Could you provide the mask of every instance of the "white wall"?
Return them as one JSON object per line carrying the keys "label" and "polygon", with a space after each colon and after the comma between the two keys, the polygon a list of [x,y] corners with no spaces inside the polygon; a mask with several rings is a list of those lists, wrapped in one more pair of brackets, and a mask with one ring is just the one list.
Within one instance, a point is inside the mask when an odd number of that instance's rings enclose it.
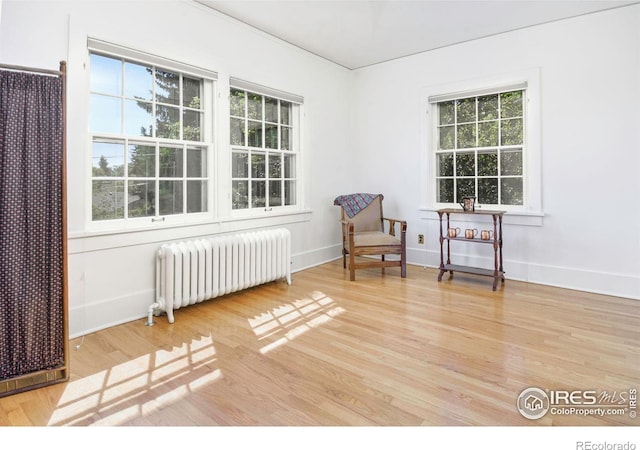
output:
{"label": "white wall", "polygon": [[[0,63],[56,69],[60,60],[69,61],[69,98],[68,155],[70,334],[74,336],[145,316],[154,295],[154,255],[161,242],[254,227],[286,226],[292,231],[294,271],[340,256],[337,207],[331,206],[335,195],[355,191],[384,192],[386,215],[406,217],[409,222],[409,260],[417,264],[438,264],[436,214],[423,212],[426,193],[422,163],[425,150],[422,140],[424,130],[421,92],[427,85],[540,67],[542,91],[543,226],[505,226],[505,264],[508,278],[640,298],[640,208],[634,207],[633,197],[640,194],[639,131],[640,5],[509,33],[350,72],[195,4],[177,0],[129,2],[3,0],[0,30]],[[229,75],[304,96],[303,141],[304,205],[309,212],[294,217],[266,218],[253,221],[216,221],[206,225],[111,235],[91,233],[86,227],[87,177],[87,74],[84,68],[87,35],[219,72],[218,92],[226,93]],[[217,119],[219,161],[223,164],[229,128],[223,113]],[[417,233],[426,234],[427,245],[417,245]],[[219,98],[220,111],[225,111],[224,95]],[[485,262],[481,253],[471,257]],[[355,162],[362,163],[354,173]]]}
{"label": "white wall", "polygon": [[[504,238],[505,269],[509,278],[635,298],[640,298],[640,208],[634,205],[640,195],[639,175],[640,163],[640,5],[627,7],[494,36],[358,70],[355,74],[356,95],[353,113],[357,123],[355,141],[356,159],[369,161],[365,170],[359,172],[357,185],[365,190],[386,192],[386,208],[408,219],[410,258],[413,262],[433,266],[439,265],[439,254],[437,213],[419,210],[427,204],[428,184],[425,174],[426,139],[422,138],[429,130],[425,111],[426,99],[419,97],[426,87],[485,78],[514,72],[536,70],[540,75],[542,193],[543,217],[541,226],[505,225]],[[453,252],[469,252],[471,256],[456,255],[457,260],[493,267],[486,251],[461,244]],[[426,246],[417,245],[417,233],[426,234]]]}
{"label": "white wall", "polygon": [[[57,68],[60,60],[68,60],[68,202],[70,336],[145,317],[154,296],[154,255],[162,242],[251,228],[285,226],[292,231],[293,271],[335,258],[339,253],[338,210],[331,204],[334,197],[351,189],[351,177],[345,159],[349,157],[349,127],[345,120],[350,114],[347,99],[352,76],[349,71],[273,38],[192,2],[182,1],[30,1],[4,1],[0,31],[0,62],[42,68]],[[198,226],[149,230],[119,234],[96,233],[87,228],[89,189],[87,122],[88,108],[88,76],[85,69],[87,37],[92,37],[218,72],[219,114],[217,118],[217,163],[220,173],[228,174],[228,119],[224,113],[228,108],[228,81],[231,76],[303,96],[305,100],[303,110],[302,167],[305,184],[303,204],[306,213],[292,216],[240,221],[228,220],[222,208],[214,222]],[[217,193],[219,201],[224,201],[229,189],[224,187]]]}

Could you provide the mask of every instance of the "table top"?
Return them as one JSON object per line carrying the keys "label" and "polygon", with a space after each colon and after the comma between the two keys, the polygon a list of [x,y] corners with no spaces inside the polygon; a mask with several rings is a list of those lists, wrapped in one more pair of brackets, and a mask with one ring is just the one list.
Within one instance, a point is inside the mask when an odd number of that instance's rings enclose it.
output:
{"label": "table top", "polygon": [[438,214],[444,214],[444,213],[448,214],[452,213],[463,214],[488,215],[502,215],[506,213],[506,211],[494,210],[489,210],[477,209],[474,211],[466,211],[461,208],[445,208],[437,210]]}

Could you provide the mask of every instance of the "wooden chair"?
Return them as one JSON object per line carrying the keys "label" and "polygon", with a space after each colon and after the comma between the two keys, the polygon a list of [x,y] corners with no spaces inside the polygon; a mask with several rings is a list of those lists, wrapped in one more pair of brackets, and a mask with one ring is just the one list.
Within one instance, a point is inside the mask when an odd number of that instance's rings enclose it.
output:
{"label": "wooden chair", "polygon": [[[341,206],[341,222],[343,246],[343,267],[347,269],[347,255],[349,255],[349,262],[350,280],[355,281],[355,269],[381,267],[384,274],[384,267],[401,267],[401,277],[406,278],[406,221],[384,217],[382,206],[383,194],[350,194],[337,197],[333,204]],[[380,255],[380,260],[369,258],[363,258],[356,261],[356,257]],[[385,255],[398,255],[399,259],[386,260]],[[396,225],[398,225],[400,238],[396,238]]]}

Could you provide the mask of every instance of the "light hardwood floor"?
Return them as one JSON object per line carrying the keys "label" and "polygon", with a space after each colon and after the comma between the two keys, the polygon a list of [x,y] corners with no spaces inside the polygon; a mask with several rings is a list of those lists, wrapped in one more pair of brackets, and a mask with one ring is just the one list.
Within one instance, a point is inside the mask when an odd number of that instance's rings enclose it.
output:
{"label": "light hardwood floor", "polygon": [[357,281],[350,282],[340,260],[294,274],[291,287],[279,281],[178,310],[174,324],[168,324],[165,316],[156,317],[156,326],[148,327],[143,319],[98,332],[71,342],[71,381],[65,383],[0,399],[0,425],[402,425],[639,425],[640,421],[626,413],[621,416],[548,415],[534,421],[522,417],[515,406],[521,390],[533,386],[546,390],[594,390],[614,394],[640,387],[640,305],[638,301],[510,281],[492,293],[490,279],[459,274],[438,284],[436,270],[409,265],[407,279],[399,278],[399,269],[357,271]]}

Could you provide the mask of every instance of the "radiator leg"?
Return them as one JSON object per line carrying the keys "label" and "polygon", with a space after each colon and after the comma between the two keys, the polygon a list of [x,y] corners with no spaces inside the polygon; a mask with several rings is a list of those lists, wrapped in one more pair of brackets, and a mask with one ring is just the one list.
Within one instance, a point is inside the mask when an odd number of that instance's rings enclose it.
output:
{"label": "radiator leg", "polygon": [[155,321],[153,319],[153,313],[155,309],[160,307],[161,306],[157,303],[153,303],[149,308],[148,315],[148,319],[146,323],[144,324],[147,326],[151,326],[155,325]]}
{"label": "radiator leg", "polygon": [[172,308],[167,308],[166,310],[168,321],[168,322],[172,324],[174,323],[174,319],[173,308],[171,307]]}

